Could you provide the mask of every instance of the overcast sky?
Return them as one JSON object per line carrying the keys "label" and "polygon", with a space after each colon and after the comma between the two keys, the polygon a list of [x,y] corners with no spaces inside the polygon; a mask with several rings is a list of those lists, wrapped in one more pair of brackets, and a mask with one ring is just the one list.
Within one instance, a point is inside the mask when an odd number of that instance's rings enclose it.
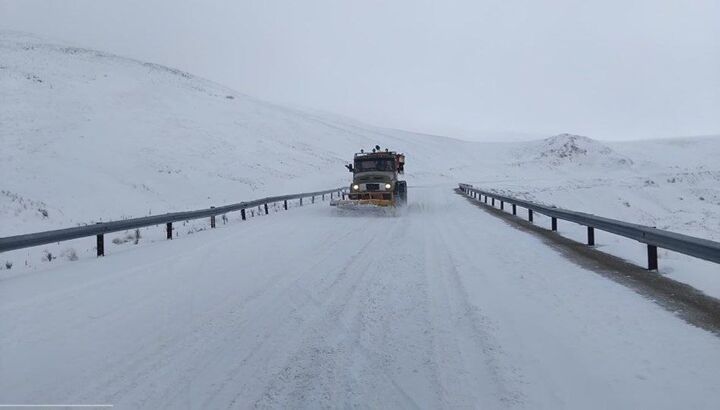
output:
{"label": "overcast sky", "polygon": [[528,133],[537,135],[570,132],[605,139],[618,139],[710,134],[720,134],[720,0],[496,0],[385,0],[211,0],[193,1],[171,0],[78,0],[74,1],[0,0],[0,28],[32,32],[48,38],[177,67],[263,99],[335,112],[374,124],[482,140],[487,131]]}

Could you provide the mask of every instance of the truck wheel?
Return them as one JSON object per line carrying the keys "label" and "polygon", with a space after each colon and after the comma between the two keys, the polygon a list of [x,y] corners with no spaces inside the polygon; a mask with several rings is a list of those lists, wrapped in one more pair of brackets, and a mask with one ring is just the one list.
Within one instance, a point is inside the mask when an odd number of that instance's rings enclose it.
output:
{"label": "truck wheel", "polygon": [[398,203],[401,205],[405,205],[407,202],[407,185],[406,181],[398,181],[397,183],[397,187]]}

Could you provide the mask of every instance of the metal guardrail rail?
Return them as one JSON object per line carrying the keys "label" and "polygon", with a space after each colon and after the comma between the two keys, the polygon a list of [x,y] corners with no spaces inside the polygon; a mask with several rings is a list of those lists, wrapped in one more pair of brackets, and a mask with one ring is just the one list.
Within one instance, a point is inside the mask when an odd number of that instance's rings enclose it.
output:
{"label": "metal guardrail rail", "polygon": [[268,204],[283,202],[283,206],[287,211],[287,201],[298,199],[301,206],[304,198],[310,198],[314,204],[315,197],[321,197],[323,201],[326,195],[330,195],[331,200],[335,195],[343,196],[347,188],[338,188],[322,191],[270,197],[223,206],[191,211],[168,213],[161,215],[135,218],[117,221],[103,222],[90,225],[5,237],[0,238],[0,252],[15,250],[86,237],[97,236],[97,256],[104,256],[104,234],[164,224],[166,225],[167,239],[172,239],[172,222],[193,220],[210,217],[210,227],[215,229],[215,216],[240,210],[243,220],[247,219],[245,209],[257,207],[264,207],[264,213],[269,214]]}
{"label": "metal guardrail rail", "polygon": [[533,211],[550,217],[553,232],[557,230],[557,219],[573,222],[587,227],[588,246],[595,246],[594,230],[597,229],[615,234],[647,244],[648,256],[648,270],[658,270],[657,248],[663,248],[716,263],[720,263],[720,242],[690,236],[651,227],[564,209],[542,205],[531,202],[478,189],[468,184],[459,184],[460,190],[469,196],[480,201],[488,202],[488,198],[491,198],[491,205],[495,207],[495,200],[500,201],[500,206],[503,210],[506,203],[512,205],[512,215],[517,215],[517,206],[528,209],[528,221],[533,222]]}

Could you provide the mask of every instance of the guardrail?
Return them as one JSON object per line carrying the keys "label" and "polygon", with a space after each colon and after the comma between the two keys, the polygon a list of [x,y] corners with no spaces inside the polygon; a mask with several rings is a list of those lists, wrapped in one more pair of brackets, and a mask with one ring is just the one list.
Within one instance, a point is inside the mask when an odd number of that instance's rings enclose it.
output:
{"label": "guardrail", "polygon": [[489,197],[491,201],[491,206],[495,207],[495,200],[500,201],[500,209],[504,211],[505,203],[512,205],[512,214],[517,215],[517,206],[528,209],[528,221],[533,222],[533,211],[551,217],[551,230],[557,231],[557,219],[570,221],[587,227],[587,245],[594,246],[595,242],[594,230],[597,229],[615,234],[638,241],[647,245],[648,270],[658,270],[657,248],[663,248],[716,263],[720,263],[720,243],[651,227],[569,210],[547,206],[478,189],[468,184],[459,184],[459,189],[468,196],[487,204]]}
{"label": "guardrail", "polygon": [[311,198],[312,204],[318,196],[324,201],[327,194],[332,200],[335,195],[343,196],[348,188],[337,188],[323,191],[270,197],[223,206],[191,211],[170,213],[159,215],[116,221],[97,223],[93,225],[75,227],[0,238],[0,252],[15,250],[86,237],[96,236],[97,257],[104,256],[104,234],[157,225],[165,225],[167,239],[172,239],[173,222],[210,218],[210,227],[215,229],[215,216],[240,210],[242,219],[246,221],[246,209],[263,206],[265,215],[269,213],[268,205],[283,201],[283,208],[287,210],[289,200],[299,199],[299,205],[303,206],[303,198]]}

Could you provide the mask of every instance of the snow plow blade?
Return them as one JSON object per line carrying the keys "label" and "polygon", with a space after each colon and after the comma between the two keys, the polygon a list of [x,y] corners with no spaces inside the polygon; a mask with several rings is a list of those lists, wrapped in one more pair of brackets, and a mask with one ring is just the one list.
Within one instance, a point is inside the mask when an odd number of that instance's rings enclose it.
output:
{"label": "snow plow blade", "polygon": [[348,199],[344,200],[337,200],[331,201],[330,205],[335,206],[339,209],[357,209],[377,207],[392,207],[396,206],[393,200],[381,199],[369,199],[351,200]]}

